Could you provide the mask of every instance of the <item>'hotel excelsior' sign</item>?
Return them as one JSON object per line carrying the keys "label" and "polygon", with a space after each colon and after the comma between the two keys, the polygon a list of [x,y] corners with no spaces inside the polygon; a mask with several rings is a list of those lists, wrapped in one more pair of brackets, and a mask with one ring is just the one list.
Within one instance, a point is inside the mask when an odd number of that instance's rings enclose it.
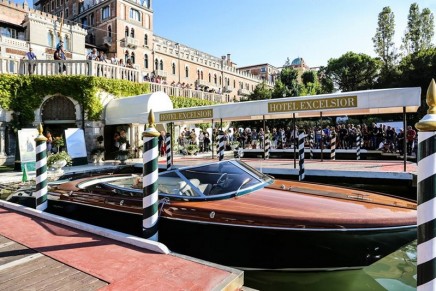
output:
{"label": "'hotel excelsior' sign", "polygon": [[357,107],[357,96],[346,96],[342,97],[327,98],[317,99],[313,99],[293,101],[279,102],[272,102],[268,103],[268,113],[279,112],[299,111],[306,110],[320,110],[327,109],[344,108]]}
{"label": "'hotel excelsior' sign", "polygon": [[160,122],[168,121],[183,120],[193,119],[208,118],[213,118],[213,109],[206,109],[202,110],[195,110],[182,112],[168,113],[163,113],[159,114],[159,118]]}

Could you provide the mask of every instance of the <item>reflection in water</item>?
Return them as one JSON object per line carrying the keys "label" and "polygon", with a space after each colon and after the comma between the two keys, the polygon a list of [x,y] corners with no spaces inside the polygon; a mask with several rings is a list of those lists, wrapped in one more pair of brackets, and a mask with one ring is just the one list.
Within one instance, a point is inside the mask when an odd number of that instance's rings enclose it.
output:
{"label": "reflection in water", "polygon": [[373,264],[360,270],[325,272],[289,272],[245,271],[245,285],[260,290],[302,290],[306,291],[311,290],[315,291],[328,290],[366,291],[371,290],[386,290],[399,291],[416,290],[416,241],[413,242],[388,256]]}

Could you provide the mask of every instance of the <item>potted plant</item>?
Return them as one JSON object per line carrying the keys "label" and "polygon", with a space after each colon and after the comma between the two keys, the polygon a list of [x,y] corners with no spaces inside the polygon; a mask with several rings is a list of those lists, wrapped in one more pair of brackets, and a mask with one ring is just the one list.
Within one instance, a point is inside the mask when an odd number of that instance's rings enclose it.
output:
{"label": "potted plant", "polygon": [[72,159],[70,155],[65,151],[60,151],[60,152],[49,154],[48,158],[47,159],[47,167],[56,169],[56,173],[57,172],[61,171],[62,167],[68,165],[68,166],[72,165]]}
{"label": "potted plant", "polygon": [[105,150],[103,147],[97,147],[91,150],[91,156],[93,157],[94,161],[94,163],[102,163],[103,161]]}
{"label": "potted plant", "polygon": [[123,165],[125,165],[125,161],[127,160],[129,155],[129,151],[127,150],[118,150],[118,159],[120,160],[120,164]]}
{"label": "potted plant", "polygon": [[58,137],[54,137],[52,143],[52,147],[56,149],[56,150],[53,151],[55,152],[59,152],[62,146],[63,147],[65,144],[64,139],[60,136]]}
{"label": "potted plant", "polygon": [[231,149],[234,150],[239,146],[239,142],[237,141],[231,141],[230,144]]}
{"label": "potted plant", "polygon": [[199,147],[195,144],[188,144],[190,145],[186,146],[186,150],[188,153],[188,154],[192,155],[196,154],[199,150]]}

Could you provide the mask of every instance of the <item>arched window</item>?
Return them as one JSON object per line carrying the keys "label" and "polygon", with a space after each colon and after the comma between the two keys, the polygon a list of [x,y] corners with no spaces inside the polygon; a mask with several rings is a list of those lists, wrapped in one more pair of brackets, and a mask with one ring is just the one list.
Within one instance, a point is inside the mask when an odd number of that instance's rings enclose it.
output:
{"label": "arched window", "polygon": [[126,25],[125,32],[125,37],[128,37],[129,35],[129,29]]}
{"label": "arched window", "polygon": [[209,72],[208,79],[209,84],[211,81],[211,74]]}
{"label": "arched window", "polygon": [[54,47],[53,34],[51,31],[49,31],[47,36],[48,46],[50,47]]}
{"label": "arched window", "polygon": [[197,69],[197,79],[200,79],[200,71],[201,70]]}
{"label": "arched window", "polygon": [[185,68],[185,77],[188,78],[189,76],[189,69],[187,65]]}
{"label": "arched window", "polygon": [[127,64],[127,60],[129,59],[129,53],[127,50],[125,53],[125,58],[124,63]]}
{"label": "arched window", "polygon": [[203,80],[203,71],[200,72],[201,76],[201,80]]}
{"label": "arched window", "polygon": [[155,59],[155,70],[158,70],[158,64],[159,66],[158,62],[158,59]]}
{"label": "arched window", "polygon": [[233,85],[234,88],[236,88],[236,80],[234,80]]}
{"label": "arched window", "polygon": [[163,60],[160,60],[160,70],[163,70]]}
{"label": "arched window", "polygon": [[148,54],[145,54],[144,57],[144,68],[147,69],[148,69]]}
{"label": "arched window", "polygon": [[63,43],[64,41],[64,49],[68,51],[70,50],[70,46],[69,39],[65,34],[64,38]]}
{"label": "arched window", "polygon": [[112,29],[110,24],[108,27],[108,32],[107,30],[108,36],[108,37],[112,37]]}
{"label": "arched window", "polygon": [[222,83],[222,77],[220,75],[219,80],[219,85],[223,84]]}
{"label": "arched window", "polygon": [[132,52],[130,57],[131,59],[132,64],[135,64],[135,54],[136,53]]}
{"label": "arched window", "polygon": [[144,36],[144,45],[147,46],[148,44],[148,36],[146,33]]}
{"label": "arched window", "polygon": [[217,77],[215,73],[214,76],[214,84],[217,84]]}
{"label": "arched window", "polygon": [[175,75],[176,73],[176,64],[174,63],[172,63],[172,74]]}
{"label": "arched window", "polygon": [[133,38],[134,38],[135,34],[134,28],[131,28],[130,36]]}

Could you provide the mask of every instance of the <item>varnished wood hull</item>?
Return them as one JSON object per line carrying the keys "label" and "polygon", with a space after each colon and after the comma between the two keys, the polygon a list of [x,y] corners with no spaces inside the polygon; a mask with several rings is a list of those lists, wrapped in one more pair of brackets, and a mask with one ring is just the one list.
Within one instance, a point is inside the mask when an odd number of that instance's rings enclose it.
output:
{"label": "varnished wood hull", "polygon": [[[159,241],[165,244],[173,251],[221,264],[246,269],[266,269],[302,271],[329,270],[364,267],[393,252],[402,246],[416,239],[416,226],[385,227],[362,229],[307,229],[267,227],[254,227],[221,223],[182,220],[161,216],[159,223]],[[49,200],[48,212],[128,233],[141,236],[142,218],[139,214],[119,211],[58,200]]]}

